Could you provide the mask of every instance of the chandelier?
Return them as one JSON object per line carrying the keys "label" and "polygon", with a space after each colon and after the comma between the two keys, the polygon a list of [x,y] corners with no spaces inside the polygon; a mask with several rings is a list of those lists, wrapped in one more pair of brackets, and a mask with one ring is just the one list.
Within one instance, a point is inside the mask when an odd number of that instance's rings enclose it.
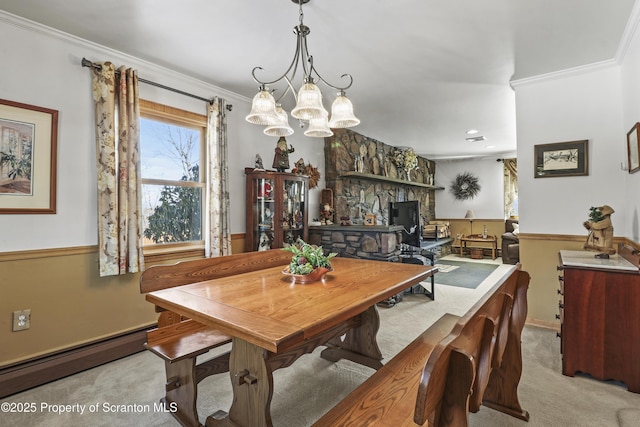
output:
{"label": "chandelier", "polygon": [[[300,121],[300,126],[304,128],[304,123],[309,122],[304,134],[310,137],[325,137],[334,135],[330,128],[345,128],[358,125],[361,121],[353,114],[353,105],[346,95],[345,91],[350,88],[353,82],[353,77],[349,74],[344,74],[340,77],[348,79],[348,84],[344,86],[336,86],[329,83],[318,73],[314,66],[313,57],[309,53],[307,47],[307,36],[311,31],[303,22],[302,4],[306,4],[310,0],[291,0],[299,6],[299,25],[293,28],[298,40],[293,60],[287,70],[277,79],[270,81],[260,80],[256,75],[256,71],[263,68],[255,67],[252,71],[253,79],[260,85],[258,93],[253,97],[251,112],[246,116],[246,120],[251,123],[265,126],[264,133],[270,136],[290,136],[294,131],[289,125],[288,114],[282,107],[281,100],[290,90],[297,104],[291,111],[291,115]],[[330,117],[322,102],[322,94],[315,82],[321,82],[328,87],[338,91],[337,96],[332,105]],[[268,86],[282,81],[286,81],[286,89],[276,100]],[[294,79],[300,65],[302,69],[302,85],[297,94],[293,84]]]}

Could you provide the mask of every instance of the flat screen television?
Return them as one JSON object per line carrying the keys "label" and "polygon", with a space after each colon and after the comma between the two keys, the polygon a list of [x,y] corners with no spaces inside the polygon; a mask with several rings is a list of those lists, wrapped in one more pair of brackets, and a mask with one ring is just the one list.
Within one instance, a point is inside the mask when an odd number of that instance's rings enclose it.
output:
{"label": "flat screen television", "polygon": [[402,242],[411,246],[420,247],[421,243],[420,212],[419,205],[419,201],[406,201],[402,202],[389,202],[389,225],[402,225],[404,229],[402,231]]}

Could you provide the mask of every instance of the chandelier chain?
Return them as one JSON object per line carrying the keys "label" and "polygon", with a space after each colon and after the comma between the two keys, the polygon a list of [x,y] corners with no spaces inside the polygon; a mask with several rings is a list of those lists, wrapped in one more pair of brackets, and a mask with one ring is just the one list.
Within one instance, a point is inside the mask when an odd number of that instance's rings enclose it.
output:
{"label": "chandelier chain", "polygon": [[303,25],[303,21],[304,15],[302,7],[302,0],[299,0],[299,22],[301,26]]}

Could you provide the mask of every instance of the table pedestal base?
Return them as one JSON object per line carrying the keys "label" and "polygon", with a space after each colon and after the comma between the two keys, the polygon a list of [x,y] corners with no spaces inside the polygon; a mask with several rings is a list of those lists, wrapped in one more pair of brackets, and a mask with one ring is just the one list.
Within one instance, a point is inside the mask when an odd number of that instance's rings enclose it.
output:
{"label": "table pedestal base", "polygon": [[361,315],[361,324],[356,328],[349,330],[343,339],[337,337],[327,343],[327,348],[321,352],[321,357],[332,362],[336,362],[343,358],[377,370],[382,367],[382,355],[375,338],[379,328],[379,315],[376,307],[374,305]]}
{"label": "table pedestal base", "polygon": [[302,355],[311,352],[320,345],[326,345],[327,349],[321,351],[321,357],[334,362],[344,358],[377,370],[382,366],[382,354],[377,344],[376,335],[380,324],[377,308],[373,306],[363,313],[336,326],[299,346],[294,347],[279,354],[273,353],[239,338],[234,338],[229,365],[229,369],[233,390],[234,400],[228,414],[223,411],[218,411],[206,419],[206,427],[234,426],[269,427],[273,425],[270,413],[270,405],[273,393],[273,371],[289,366]]}

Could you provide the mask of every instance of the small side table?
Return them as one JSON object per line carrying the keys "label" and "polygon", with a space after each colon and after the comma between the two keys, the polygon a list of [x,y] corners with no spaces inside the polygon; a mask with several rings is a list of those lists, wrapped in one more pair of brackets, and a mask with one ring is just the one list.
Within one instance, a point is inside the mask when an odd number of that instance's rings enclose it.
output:
{"label": "small side table", "polygon": [[469,248],[471,252],[470,253],[471,258],[478,259],[482,259],[482,250],[490,247],[485,245],[479,246],[479,243],[489,244],[492,252],[492,259],[496,259],[497,245],[497,236],[490,236],[484,237],[481,235],[477,235],[473,234],[475,235],[463,236],[460,239],[460,257],[463,257],[464,249]]}

